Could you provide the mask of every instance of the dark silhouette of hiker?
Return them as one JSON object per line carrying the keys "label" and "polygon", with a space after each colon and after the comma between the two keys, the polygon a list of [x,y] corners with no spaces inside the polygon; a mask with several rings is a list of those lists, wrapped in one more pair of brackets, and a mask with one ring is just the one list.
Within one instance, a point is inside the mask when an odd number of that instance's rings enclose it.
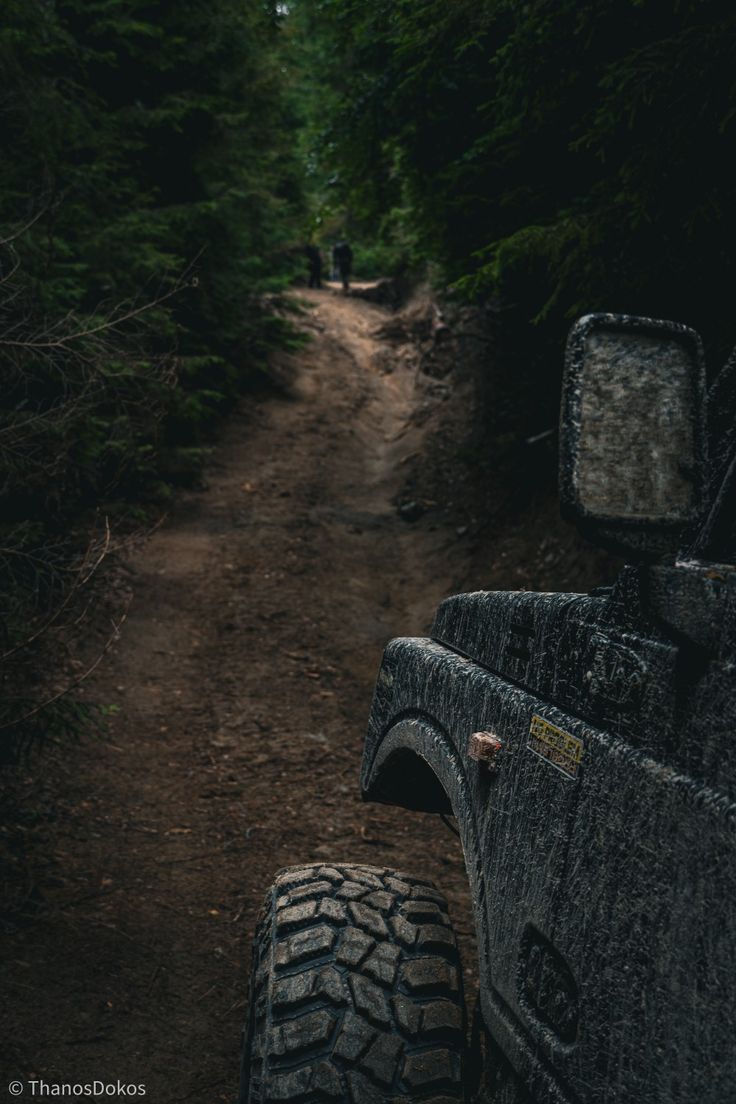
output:
{"label": "dark silhouette of hiker", "polygon": [[307,258],[309,273],[309,279],[308,286],[311,288],[321,288],[322,264],[322,258],[321,253],[318,247],[312,244],[306,244],[304,251]]}
{"label": "dark silhouette of hiker", "polygon": [[353,254],[350,246],[346,241],[342,241],[335,244],[332,255],[333,264],[339,273],[342,283],[343,288],[345,291],[349,290],[349,280],[351,272],[353,259]]}

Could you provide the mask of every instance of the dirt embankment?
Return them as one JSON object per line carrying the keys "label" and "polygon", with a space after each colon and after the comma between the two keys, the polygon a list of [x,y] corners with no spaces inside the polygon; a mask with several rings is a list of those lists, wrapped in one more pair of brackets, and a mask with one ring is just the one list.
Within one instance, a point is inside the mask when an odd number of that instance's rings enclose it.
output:
{"label": "dirt embankment", "polygon": [[3,1033],[8,1073],[24,1080],[143,1083],[154,1103],[232,1101],[236,1087],[240,1028],[246,1004],[247,942],[263,892],[279,866],[328,858],[385,864],[431,876],[446,890],[473,974],[463,861],[451,832],[435,817],[360,804],[358,778],[363,733],[382,647],[391,636],[426,632],[439,599],[455,589],[565,586],[596,581],[602,567],[556,519],[550,494],[519,498],[513,446],[494,481],[478,442],[476,373],[458,362],[458,335],[438,329],[425,302],[396,317],[380,305],[327,290],[304,293],[313,340],[303,352],[276,365],[282,388],[249,401],[234,415],[208,469],[206,491],[183,494],[171,519],[126,560],[132,603],[120,641],[84,692],[107,709],[104,735],[97,742],[46,753],[42,781],[29,772],[20,786],[32,814],[23,827],[29,842],[14,858],[27,869],[29,907],[10,921],[5,938]]}

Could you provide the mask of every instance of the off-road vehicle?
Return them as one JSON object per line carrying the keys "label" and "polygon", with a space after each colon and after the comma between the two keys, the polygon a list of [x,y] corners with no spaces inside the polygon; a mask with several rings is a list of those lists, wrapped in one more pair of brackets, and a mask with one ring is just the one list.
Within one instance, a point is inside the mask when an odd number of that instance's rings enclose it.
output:
{"label": "off-road vehicle", "polygon": [[629,562],[612,585],[587,595],[481,592],[450,597],[439,606],[430,639],[398,639],[389,643],[379,672],[363,758],[362,787],[366,800],[455,815],[464,851],[479,946],[480,1010],[468,1045],[458,958],[443,896],[428,882],[394,870],[327,864],[291,868],[277,875],[256,934],[240,1102],[300,1101],[370,1102],[486,1100],[499,1104],[724,1104],[736,1099],[736,458],[736,361],[730,361],[706,395],[703,353],[697,333],[677,324],[613,315],[589,315],[573,326],[567,348],[560,435],[561,505],[589,539],[624,553]]}

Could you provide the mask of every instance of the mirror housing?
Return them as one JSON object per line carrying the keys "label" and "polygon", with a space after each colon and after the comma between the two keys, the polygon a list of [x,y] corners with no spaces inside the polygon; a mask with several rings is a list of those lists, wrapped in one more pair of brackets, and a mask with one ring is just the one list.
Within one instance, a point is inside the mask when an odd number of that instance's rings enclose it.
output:
{"label": "mirror housing", "polygon": [[580,319],[572,328],[567,342],[561,411],[560,446],[560,495],[563,516],[575,522],[583,535],[595,543],[642,561],[678,552],[694,533],[706,506],[705,372],[702,345],[697,332],[676,323],[614,314],[590,314]]}

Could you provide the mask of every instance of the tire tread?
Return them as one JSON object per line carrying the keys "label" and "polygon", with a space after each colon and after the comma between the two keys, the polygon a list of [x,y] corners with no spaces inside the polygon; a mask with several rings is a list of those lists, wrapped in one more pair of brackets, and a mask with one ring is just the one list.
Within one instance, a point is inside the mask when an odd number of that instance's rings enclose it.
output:
{"label": "tire tread", "polygon": [[394,870],[360,865],[314,864],[281,870],[266,900],[255,933],[249,1035],[243,1062],[240,1104],[321,1104],[382,1104],[389,1101],[461,1101],[465,1018],[458,954],[444,896],[425,880]]}

